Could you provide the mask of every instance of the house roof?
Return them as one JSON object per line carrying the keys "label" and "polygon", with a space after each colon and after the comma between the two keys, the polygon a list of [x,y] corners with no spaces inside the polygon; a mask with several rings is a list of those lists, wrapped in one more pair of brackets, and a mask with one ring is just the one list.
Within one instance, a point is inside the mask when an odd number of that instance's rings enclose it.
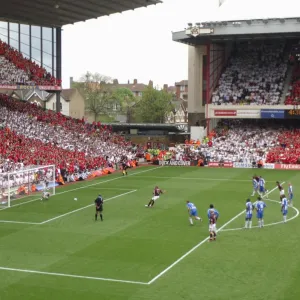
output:
{"label": "house roof", "polygon": [[179,82],[177,82],[176,81],[175,86],[187,86],[188,84],[188,80],[183,80]]}
{"label": "house roof", "polygon": [[76,89],[72,88],[74,89],[63,89],[61,92],[62,97],[67,101],[70,101],[73,94],[74,95],[76,93]]}
{"label": "house roof", "polygon": [[161,0],[87,0],[83,1],[79,0],[28,0],[10,0],[1,6],[1,20],[15,22],[19,22],[23,24],[28,24],[52,27],[61,27],[68,24],[73,24],[77,22],[84,21],[91,19],[95,19],[100,17],[129,10],[133,10],[138,8],[161,3]]}

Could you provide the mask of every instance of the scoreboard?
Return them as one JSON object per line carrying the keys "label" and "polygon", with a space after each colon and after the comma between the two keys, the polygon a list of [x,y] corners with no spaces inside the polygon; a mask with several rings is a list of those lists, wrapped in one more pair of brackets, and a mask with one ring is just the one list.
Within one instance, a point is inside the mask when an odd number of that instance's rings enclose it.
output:
{"label": "scoreboard", "polygon": [[285,113],[285,119],[300,119],[300,109],[293,109],[289,110],[286,110]]}

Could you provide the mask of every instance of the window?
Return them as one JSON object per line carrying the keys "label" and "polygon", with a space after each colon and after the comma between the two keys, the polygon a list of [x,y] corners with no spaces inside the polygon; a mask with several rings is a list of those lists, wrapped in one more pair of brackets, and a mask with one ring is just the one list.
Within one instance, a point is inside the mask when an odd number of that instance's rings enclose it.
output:
{"label": "window", "polygon": [[56,58],[56,43],[54,43],[53,51],[54,49],[53,54]]}
{"label": "window", "polygon": [[181,92],[185,91],[185,86],[183,85],[180,86],[180,90]]}
{"label": "window", "polygon": [[19,25],[15,23],[11,23],[9,24],[10,38],[9,43],[10,45],[18,50],[19,50]]}
{"label": "window", "polygon": [[41,40],[38,38],[36,38],[32,36],[31,39],[31,45],[32,49],[34,48],[40,50],[41,50]]}
{"label": "window", "polygon": [[32,54],[31,52],[32,58],[32,60],[38,63],[39,64],[41,64],[41,50],[38,50],[34,48],[32,48]]}
{"label": "window", "polygon": [[30,58],[30,49],[29,45],[25,44],[21,42],[21,48],[20,50],[24,57]]}
{"label": "window", "polygon": [[44,27],[42,29],[42,36],[43,40],[46,40],[51,42],[52,44],[52,28]]}
{"label": "window", "polygon": [[0,38],[2,41],[7,43],[8,41],[8,23],[6,22],[0,22]]}
{"label": "window", "polygon": [[43,57],[43,68],[44,66],[47,70],[47,71],[52,73],[52,56],[44,52],[42,53]]}
{"label": "window", "polygon": [[31,34],[32,36],[37,38],[40,39],[41,37],[41,27],[37,26],[31,26]]}
{"label": "window", "polygon": [[43,42],[43,52],[44,52],[50,55],[51,57],[52,55],[52,42],[47,41],[43,39],[42,44]]}
{"label": "window", "polygon": [[53,42],[56,43],[56,28],[53,28]]}
{"label": "window", "polygon": [[20,32],[21,32],[20,36],[21,42],[20,40],[20,45],[21,49],[20,50],[25,57],[30,58],[30,43],[29,38],[30,40],[29,33],[29,25],[25,25],[21,24],[20,27]]}
{"label": "window", "polygon": [[21,34],[23,34],[29,36],[30,32],[29,31],[29,25],[21,24],[20,26],[20,30]]}

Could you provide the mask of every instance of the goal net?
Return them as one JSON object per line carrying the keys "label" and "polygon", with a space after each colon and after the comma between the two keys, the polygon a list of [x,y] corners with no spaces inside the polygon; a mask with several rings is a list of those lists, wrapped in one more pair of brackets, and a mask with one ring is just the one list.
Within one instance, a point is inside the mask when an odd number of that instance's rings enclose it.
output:
{"label": "goal net", "polygon": [[35,198],[42,198],[42,193],[46,190],[52,195],[56,194],[55,193],[56,182],[55,178],[56,176],[55,172],[56,170],[54,165],[50,165],[48,166],[39,166],[27,168],[22,169],[17,171],[5,173],[0,173],[0,207],[10,207],[13,201],[18,200],[22,201],[23,198],[27,198],[30,200]]}

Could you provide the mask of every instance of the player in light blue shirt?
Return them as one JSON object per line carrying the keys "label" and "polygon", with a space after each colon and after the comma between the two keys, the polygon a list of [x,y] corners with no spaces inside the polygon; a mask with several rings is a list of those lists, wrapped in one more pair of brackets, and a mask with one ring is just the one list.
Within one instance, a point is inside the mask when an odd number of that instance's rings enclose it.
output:
{"label": "player in light blue shirt", "polygon": [[265,188],[265,181],[262,177],[261,175],[259,178],[258,186],[259,184],[259,194],[260,196],[264,195],[266,191]]}
{"label": "player in light blue shirt", "polygon": [[202,220],[198,215],[197,209],[195,205],[189,201],[186,201],[188,210],[190,224],[193,225],[193,217],[196,221],[197,220],[203,221]]}
{"label": "player in light blue shirt", "polygon": [[288,201],[285,195],[284,194],[282,199],[281,206],[281,210],[283,217],[283,221],[285,224],[287,220],[288,208]]}
{"label": "player in light blue shirt", "polygon": [[252,181],[253,191],[252,196],[255,196],[256,193],[258,193],[258,182],[254,176],[252,179]]}
{"label": "player in light blue shirt", "polygon": [[258,227],[260,228],[264,227],[264,209],[266,208],[266,204],[263,202],[261,197],[258,197],[257,200],[255,207],[256,208],[258,223]]}
{"label": "player in light blue shirt", "polygon": [[289,203],[292,208],[293,205],[293,197],[294,197],[292,184],[290,182],[288,188]]}
{"label": "player in light blue shirt", "polygon": [[251,229],[252,227],[252,221],[253,211],[254,205],[252,204],[250,199],[247,199],[246,202],[246,206],[245,223],[245,228],[247,228]]}

